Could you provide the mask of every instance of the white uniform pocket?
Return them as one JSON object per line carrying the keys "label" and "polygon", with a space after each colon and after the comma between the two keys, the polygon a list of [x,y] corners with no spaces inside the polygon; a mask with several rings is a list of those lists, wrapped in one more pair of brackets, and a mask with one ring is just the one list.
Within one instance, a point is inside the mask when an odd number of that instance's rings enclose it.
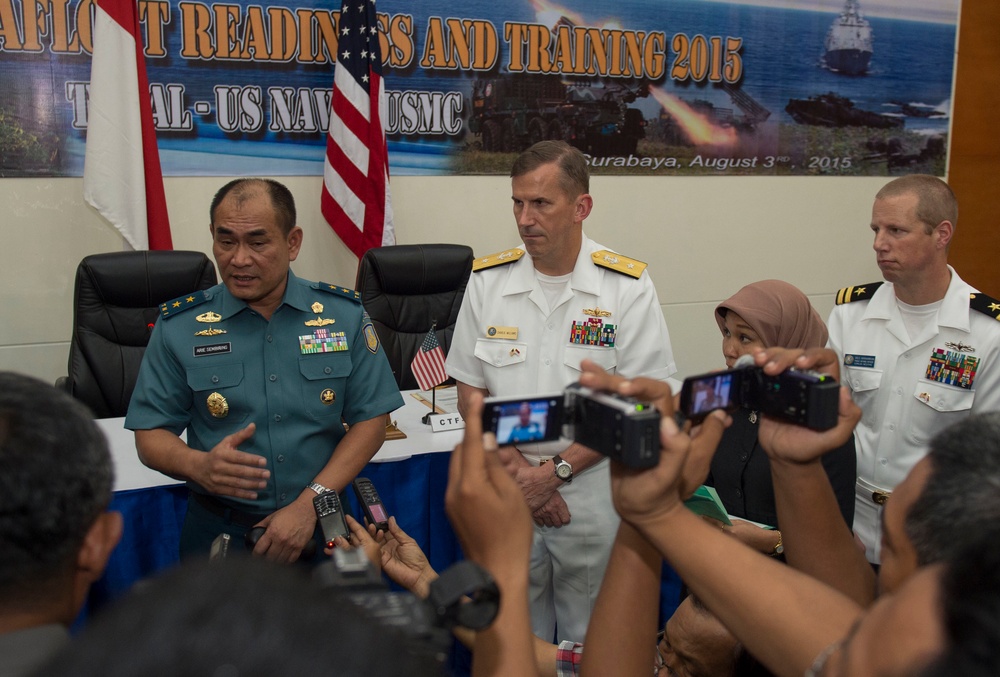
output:
{"label": "white uniform pocket", "polygon": [[963,419],[969,415],[974,401],[975,391],[947,385],[928,380],[921,380],[917,382],[912,396],[928,408],[917,407],[907,423],[907,439],[922,446],[927,446],[935,435],[949,425]]}
{"label": "white uniform pocket", "polygon": [[617,366],[617,352],[614,348],[591,346],[570,345],[565,347],[563,357],[564,364],[577,372],[581,371],[581,363],[583,359],[588,359],[596,363],[607,372],[614,374]]}
{"label": "white uniform pocket", "polygon": [[513,342],[505,340],[479,338],[476,342],[474,353],[476,357],[491,367],[504,367],[522,363],[526,360],[528,347],[526,343]]}

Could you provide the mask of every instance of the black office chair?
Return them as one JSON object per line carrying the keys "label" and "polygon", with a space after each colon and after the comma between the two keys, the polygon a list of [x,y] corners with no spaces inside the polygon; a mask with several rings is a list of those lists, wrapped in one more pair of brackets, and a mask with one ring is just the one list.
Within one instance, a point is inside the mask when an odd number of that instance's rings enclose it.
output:
{"label": "black office chair", "polygon": [[57,384],[90,407],[96,418],[122,417],[126,414],[146,346],[154,324],[159,314],[159,304],[191,292],[212,287],[217,281],[215,266],[203,253],[190,251],[135,251],[96,254],[85,257],[78,266],[74,298],[74,320],[68,364],[68,376],[58,379]]}
{"label": "black office chair", "polygon": [[472,268],[473,252],[469,246],[450,244],[424,244],[420,245],[401,245],[370,249],[362,257],[359,264],[356,286],[385,351],[400,390],[418,389],[418,385],[410,367],[411,362],[432,324],[436,321],[436,334],[445,354],[449,350],[455,325]]}

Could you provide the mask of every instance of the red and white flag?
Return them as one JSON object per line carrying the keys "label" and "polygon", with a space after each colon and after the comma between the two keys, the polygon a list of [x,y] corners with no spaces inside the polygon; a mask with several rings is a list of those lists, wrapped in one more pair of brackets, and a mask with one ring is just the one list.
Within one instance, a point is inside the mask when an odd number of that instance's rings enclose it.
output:
{"label": "red and white flag", "polygon": [[136,0],[97,0],[93,29],[93,51],[89,99],[88,125],[83,185],[85,199],[116,227],[134,249],[173,249],[156,139]]}
{"label": "red and white flag", "polygon": [[433,326],[425,336],[423,341],[412,361],[411,368],[421,390],[430,390],[447,379],[444,352],[436,336],[435,329]]}
{"label": "red and white flag", "polygon": [[374,0],[344,0],[339,19],[337,61],[334,76],[321,205],[323,216],[342,240],[359,259],[367,249],[395,244],[389,184],[388,161],[384,120],[386,105],[378,27]]}

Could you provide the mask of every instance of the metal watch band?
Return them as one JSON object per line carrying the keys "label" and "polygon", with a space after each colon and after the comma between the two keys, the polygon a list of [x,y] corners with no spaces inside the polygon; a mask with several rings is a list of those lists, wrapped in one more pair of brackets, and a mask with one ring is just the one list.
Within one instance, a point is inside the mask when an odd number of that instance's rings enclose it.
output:
{"label": "metal watch band", "polygon": [[308,488],[311,489],[319,495],[332,491],[318,483],[314,482],[308,485]]}

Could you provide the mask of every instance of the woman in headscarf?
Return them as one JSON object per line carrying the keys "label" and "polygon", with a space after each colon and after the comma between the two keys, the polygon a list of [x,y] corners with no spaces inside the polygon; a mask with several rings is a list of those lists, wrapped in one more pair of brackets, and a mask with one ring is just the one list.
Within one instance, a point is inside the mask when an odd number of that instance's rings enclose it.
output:
{"label": "woman in headscarf", "polygon": [[[723,353],[727,367],[732,368],[739,357],[760,348],[779,347],[806,349],[825,346],[829,337],[826,326],[805,295],[793,285],[779,280],[765,280],[747,285],[716,307],[715,317],[723,336]],[[747,409],[740,409],[732,413],[733,424],[726,430],[713,460],[707,484],[714,486],[730,515],[773,527],[767,530],[739,520],[734,521],[733,533],[749,545],[765,553],[779,555],[782,549],[769,462],[757,439],[760,412]],[[843,446],[827,454],[822,461],[848,527],[853,525],[856,473],[856,454],[853,438]]]}

